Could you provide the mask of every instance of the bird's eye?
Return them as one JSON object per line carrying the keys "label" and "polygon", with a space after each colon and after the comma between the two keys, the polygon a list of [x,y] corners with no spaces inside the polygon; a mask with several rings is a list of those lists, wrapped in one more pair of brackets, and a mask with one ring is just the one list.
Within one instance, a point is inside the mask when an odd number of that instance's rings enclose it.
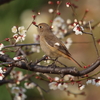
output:
{"label": "bird's eye", "polygon": [[39,26],[40,30],[42,27],[43,26]]}

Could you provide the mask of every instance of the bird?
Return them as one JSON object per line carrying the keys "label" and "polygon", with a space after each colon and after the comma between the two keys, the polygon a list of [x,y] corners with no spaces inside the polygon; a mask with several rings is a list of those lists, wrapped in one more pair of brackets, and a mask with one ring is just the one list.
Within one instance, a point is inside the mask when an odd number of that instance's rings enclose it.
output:
{"label": "bird", "polygon": [[82,67],[72,56],[69,52],[64,44],[60,39],[55,36],[57,35],[54,35],[52,31],[50,26],[48,24],[44,23],[41,23],[37,25],[35,23],[35,25],[37,28],[38,33],[40,37],[40,46],[41,48],[48,57],[49,55],[49,57],[57,59],[58,57],[62,57],[67,58],[75,63],[80,67]]}

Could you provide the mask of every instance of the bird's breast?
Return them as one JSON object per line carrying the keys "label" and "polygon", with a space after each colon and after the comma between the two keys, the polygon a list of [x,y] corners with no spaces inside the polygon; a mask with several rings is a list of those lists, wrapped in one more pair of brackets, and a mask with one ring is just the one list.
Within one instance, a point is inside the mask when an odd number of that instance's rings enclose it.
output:
{"label": "bird's breast", "polygon": [[40,44],[41,48],[45,53],[47,55],[51,57],[55,57],[53,58],[58,57],[61,55],[57,54],[57,50],[53,47],[49,45],[49,42],[48,44],[44,37],[40,36]]}

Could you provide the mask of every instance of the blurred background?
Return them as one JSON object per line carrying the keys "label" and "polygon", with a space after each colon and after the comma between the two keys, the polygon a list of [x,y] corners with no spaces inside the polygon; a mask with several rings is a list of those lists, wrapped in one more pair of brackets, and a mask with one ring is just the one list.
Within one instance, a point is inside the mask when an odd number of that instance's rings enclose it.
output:
{"label": "blurred background", "polygon": [[[12,1],[0,5],[0,41],[1,41],[6,38],[12,37],[13,33],[11,32],[11,28],[14,26],[25,26],[26,29],[29,26],[33,19],[32,20],[32,16],[38,12],[42,12],[41,13],[36,19],[36,22],[37,24],[43,22],[48,23],[50,26],[50,20],[52,20],[53,16],[52,14],[48,13],[48,9],[51,8],[56,9],[57,7],[56,0],[51,0],[56,3],[52,4],[54,5],[48,5],[48,1],[50,0],[12,0]],[[97,58],[97,55],[93,44],[93,40],[92,39],[90,35],[81,35],[77,36],[74,34],[64,38],[68,38],[68,37],[72,38],[73,42],[78,42],[73,44],[72,44],[69,50],[73,56],[81,64],[89,65],[93,63]],[[76,4],[78,7],[76,10],[78,20],[82,20],[81,19],[83,16],[86,9],[90,10],[89,11],[85,18],[85,21],[89,21],[91,20],[93,21],[92,25],[94,25],[100,21],[100,0],[71,0],[71,2]],[[86,92],[86,96],[77,96],[77,98],[76,98],[72,95],[68,96],[67,93],[66,93],[62,91],[51,91],[48,93],[43,92],[45,100],[77,100],[100,100],[100,94],[99,96],[100,91],[100,87],[97,87],[93,85],[86,85],[86,89],[82,90]],[[72,14],[72,9],[66,7],[66,2],[70,1],[68,0],[62,0],[62,3],[59,8],[61,15],[60,15],[65,21],[68,19],[74,20],[74,18]],[[32,89],[34,90],[28,90],[26,94],[27,94],[27,99],[25,100],[42,100],[42,99],[37,89]],[[6,85],[2,85],[4,86],[0,86],[0,100],[11,100],[10,94],[9,93],[6,87]],[[28,34],[26,40],[25,39],[24,43],[33,43],[33,34],[37,34],[36,28],[33,26],[32,25],[28,31]],[[98,40],[100,37],[100,29],[99,24],[93,31],[96,40]],[[44,53],[39,53],[41,54],[36,54],[35,57],[32,57],[32,60],[35,61],[37,56],[37,60],[39,57],[40,59],[43,54]],[[75,86],[72,86],[70,90],[73,92],[79,92]],[[100,68],[97,68],[96,70],[92,72],[92,74],[97,72]],[[61,60],[65,63],[66,63],[66,60],[62,58]],[[99,44],[97,44],[98,50],[100,50]],[[82,42],[92,42],[92,43],[80,43]],[[72,62],[69,61],[67,64],[70,65]],[[90,30],[86,30],[86,32],[90,32]],[[0,1],[2,3],[3,0]],[[4,43],[5,45],[8,43]]]}

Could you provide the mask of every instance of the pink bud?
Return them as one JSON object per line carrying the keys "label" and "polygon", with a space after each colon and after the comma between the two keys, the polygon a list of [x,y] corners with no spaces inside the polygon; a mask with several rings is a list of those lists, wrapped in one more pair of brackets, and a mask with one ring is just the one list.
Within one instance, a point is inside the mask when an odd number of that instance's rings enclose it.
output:
{"label": "pink bud", "polygon": [[60,1],[55,2],[59,5],[60,3]]}
{"label": "pink bud", "polygon": [[36,16],[37,15],[34,15],[32,16],[35,21]]}
{"label": "pink bud", "polygon": [[53,2],[52,1],[48,1],[48,4],[53,4]]}
{"label": "pink bud", "polygon": [[36,25],[36,22],[32,22],[33,25]]}
{"label": "pink bud", "polygon": [[9,41],[10,39],[9,38],[5,38],[5,41]]}

